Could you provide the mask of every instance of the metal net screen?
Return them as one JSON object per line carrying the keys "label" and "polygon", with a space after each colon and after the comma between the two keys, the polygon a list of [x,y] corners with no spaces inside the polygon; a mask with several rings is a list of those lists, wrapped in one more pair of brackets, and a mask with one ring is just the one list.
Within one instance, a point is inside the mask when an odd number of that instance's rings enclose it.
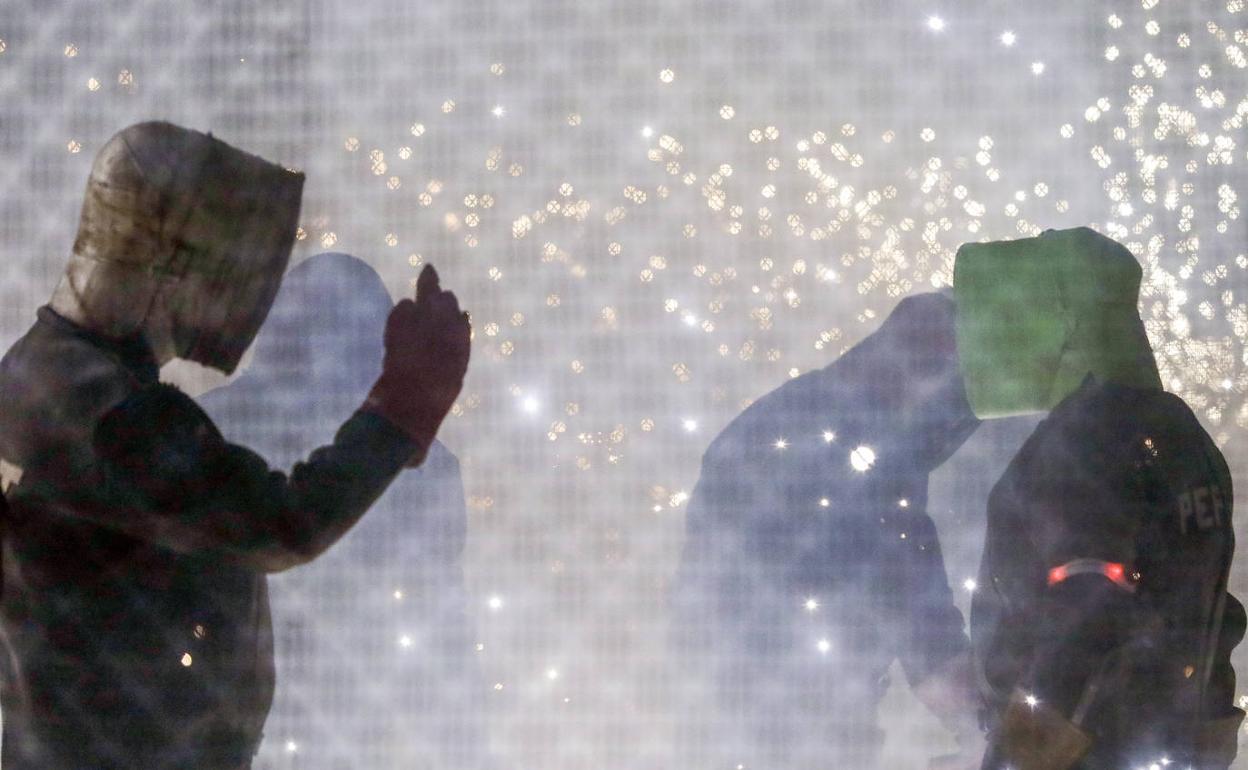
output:
{"label": "metal net screen", "polygon": [[[1186,398],[1239,474],[1244,456],[1248,266],[1240,207],[1248,114],[1248,13],[1242,0],[1049,3],[765,0],[461,0],[44,2],[5,0],[0,21],[0,342],[16,340],[51,293],[66,263],[91,157],[118,128],[154,117],[197,128],[308,174],[294,264],[323,250],[355,253],[375,268],[394,299],[409,294],[421,265],[433,262],[474,318],[474,355],[463,394],[440,433],[448,452],[411,478],[322,560],[272,580],[279,684],[257,768],[655,768],[681,765],[681,720],[716,721],[717,707],[671,650],[671,587],[684,542],[685,514],[707,445],[750,402],[800,374],[825,366],[876,328],[903,296],[949,286],[955,249],[965,241],[1027,237],[1048,228],[1090,225],[1128,245],[1144,267],[1143,314],[1167,388]],[[941,539],[949,581],[965,613],[977,568],[987,492],[1034,422],[986,425],[932,479],[927,506]],[[335,404],[333,391],[267,390],[224,427],[285,467],[328,436],[285,433],[305,412]],[[880,710],[884,767],[916,767],[953,744],[893,670]],[[174,364],[165,375],[196,396],[227,383],[212,372]],[[835,652],[813,646],[811,671]]]}

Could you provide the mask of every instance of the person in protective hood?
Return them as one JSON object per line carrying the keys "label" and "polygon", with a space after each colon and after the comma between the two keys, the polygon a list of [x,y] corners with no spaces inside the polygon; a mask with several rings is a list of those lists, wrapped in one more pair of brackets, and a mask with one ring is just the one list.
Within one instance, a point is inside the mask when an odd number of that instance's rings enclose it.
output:
{"label": "person in protective hood", "polygon": [[970,403],[981,418],[1053,409],[1016,455],[990,495],[985,549],[972,610],[972,636],[985,694],[991,747],[983,765],[990,770],[1104,770],[1164,764],[1199,770],[1225,770],[1234,758],[1241,712],[1233,706],[1234,680],[1229,655],[1244,633],[1244,610],[1225,588],[1233,550],[1231,478],[1221,454],[1182,399],[1164,392],[1137,308],[1141,268],[1124,246],[1082,227],[1012,242],[963,245],[955,265],[958,335]]}
{"label": "person in protective hood", "polygon": [[3,763],[4,768],[249,768],[273,692],[272,641],[265,575],[309,561],[346,533],[403,467],[421,461],[461,386],[469,351],[469,326],[453,295],[440,290],[432,268],[422,274],[415,301],[400,301],[385,321],[383,369],[361,405],[331,438],[285,476],[243,446],[231,445],[192,399],[157,379],[161,364],[180,357],[231,373],[262,324],[290,257],[303,177],[196,132],[165,123],[144,123],[123,130],[101,148],[89,177],[78,235],[66,274],[35,324],[0,360],[0,464],[9,509],[4,525],[0,628],[7,653],[3,663]]}
{"label": "person in protective hood", "polygon": [[[277,688],[259,758],[277,768],[289,763],[292,742],[300,770],[335,770],[342,767],[430,767],[451,770],[478,770],[489,765],[482,684],[468,614],[461,560],[466,538],[467,517],[458,459],[436,440],[422,466],[402,472],[360,521],[334,548],[312,563],[269,579],[275,634]],[[366,262],[346,254],[325,252],[303,261],[286,275],[245,370],[235,381],[200,397],[200,403],[231,442],[247,446],[281,467],[297,460],[304,449],[331,440],[340,419],[364,399],[383,366],[381,331],[393,303],[379,276]]]}
{"label": "person in protective hood", "polygon": [[[673,625],[683,668],[706,693],[692,692],[678,741],[691,767],[876,767],[882,736],[875,717],[891,664],[899,659],[914,693],[954,731],[976,763],[982,750],[963,619],[950,591],[935,527],[926,510],[928,476],[968,438],[978,424],[965,398],[955,350],[953,302],[946,295],[924,294],[903,299],[880,328],[829,366],[794,379],[752,404],[717,437],[704,455],[701,474],[689,502],[686,541],[673,596]],[[699,695],[709,696],[713,708],[705,713],[696,705]]]}

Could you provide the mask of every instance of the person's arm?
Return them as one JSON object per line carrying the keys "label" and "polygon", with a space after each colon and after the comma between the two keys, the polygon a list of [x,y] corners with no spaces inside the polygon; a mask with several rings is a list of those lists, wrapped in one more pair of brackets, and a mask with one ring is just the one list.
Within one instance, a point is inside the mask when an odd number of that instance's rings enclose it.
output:
{"label": "person's arm", "polygon": [[892,568],[895,572],[897,590],[890,602],[897,613],[901,637],[898,641],[899,658],[911,687],[917,686],[933,673],[946,667],[951,660],[966,653],[971,645],[964,629],[963,615],[954,603],[934,522],[924,511],[912,510],[900,516],[904,535],[892,545]]}
{"label": "person's arm", "polygon": [[379,415],[359,411],[342,425],[331,445],[317,449],[287,475],[270,469],[265,461],[250,450],[226,443],[210,420],[191,399],[174,388],[162,385],[145,389],[113,409],[97,427],[94,444],[96,460],[91,484],[77,485],[76,499],[58,499],[76,512],[139,539],[186,554],[214,554],[260,571],[278,571],[311,560],[342,536],[372,504],[417,449],[415,441]]}
{"label": "person's arm", "polygon": [[977,764],[985,743],[978,719],[979,701],[973,679],[969,640],[964,630],[963,616],[954,603],[934,522],[924,511],[912,508],[897,515],[904,536],[891,545],[889,556],[896,589],[888,601],[897,618],[899,660],[915,696],[956,738],[960,750],[958,754],[942,758],[933,767],[963,768]]}
{"label": "person's arm", "polygon": [[217,555],[263,571],[282,570],[313,558],[345,533],[405,465],[422,459],[461,388],[468,361],[470,328],[453,294],[440,290],[437,274],[428,266],[418,282],[416,299],[399,302],[386,322],[383,371],[362,408],[342,426],[331,445],[316,450],[288,476],[274,471],[254,452],[226,443],[214,424],[190,398],[171,386],[153,385],[134,393],[108,412],[96,426],[87,463],[67,452],[21,490],[22,495],[51,513],[76,517],[182,553]]}

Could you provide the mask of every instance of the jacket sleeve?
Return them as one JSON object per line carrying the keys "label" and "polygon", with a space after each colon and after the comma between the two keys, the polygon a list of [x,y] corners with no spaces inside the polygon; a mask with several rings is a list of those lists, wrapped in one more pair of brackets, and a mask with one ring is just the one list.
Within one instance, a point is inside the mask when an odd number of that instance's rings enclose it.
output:
{"label": "jacket sleeve", "polygon": [[75,513],[84,512],[97,523],[160,546],[186,554],[215,554],[258,571],[275,572],[309,561],[332,545],[362,516],[407,462],[416,447],[400,430],[375,414],[358,412],[343,424],[330,445],[317,449],[287,475],[274,470],[255,452],[226,442],[211,420],[189,397],[169,385],[146,388],[108,412],[95,429],[91,483],[72,485],[80,499],[67,501]]}
{"label": "jacket sleeve", "polygon": [[899,659],[910,685],[917,685],[952,659],[968,651],[970,643],[964,629],[964,618],[953,599],[934,522],[925,512],[917,510],[903,517],[903,535],[892,544],[894,553],[886,557],[885,563],[892,572],[896,588],[884,601],[892,605],[898,619],[899,639]]}

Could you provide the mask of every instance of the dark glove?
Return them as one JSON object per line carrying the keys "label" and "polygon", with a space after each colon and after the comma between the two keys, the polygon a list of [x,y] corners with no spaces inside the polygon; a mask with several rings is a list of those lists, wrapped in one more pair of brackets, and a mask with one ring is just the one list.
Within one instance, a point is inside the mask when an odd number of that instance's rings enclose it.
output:
{"label": "dark glove", "polygon": [[461,312],[454,294],[440,289],[438,276],[432,265],[427,265],[418,279],[415,301],[404,299],[395,306],[387,320],[384,337],[385,354],[382,373],[372,388],[362,409],[380,415],[405,432],[419,446],[410,464],[419,464],[424,458],[442,421],[460,393],[469,358],[471,330],[466,313]]}

